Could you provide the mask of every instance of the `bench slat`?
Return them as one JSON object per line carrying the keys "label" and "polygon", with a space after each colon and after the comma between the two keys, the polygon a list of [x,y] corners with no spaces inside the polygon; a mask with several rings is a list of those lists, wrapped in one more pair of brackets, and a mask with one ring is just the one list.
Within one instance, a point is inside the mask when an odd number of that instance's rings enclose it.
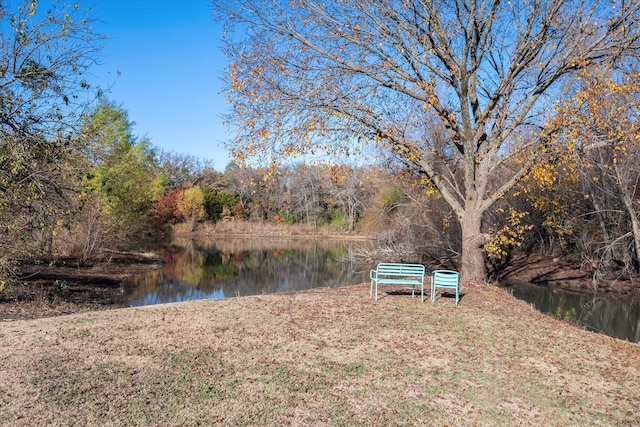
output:
{"label": "bench slat", "polygon": [[434,270],[431,274],[431,296],[432,302],[435,302],[435,296],[436,288],[440,288],[455,289],[456,306],[459,300],[460,286],[460,273],[456,271],[448,270]]}
{"label": "bench slat", "polygon": [[421,284],[422,282],[421,280],[417,279],[396,279],[384,278],[381,278],[377,279],[378,283],[385,284]]}

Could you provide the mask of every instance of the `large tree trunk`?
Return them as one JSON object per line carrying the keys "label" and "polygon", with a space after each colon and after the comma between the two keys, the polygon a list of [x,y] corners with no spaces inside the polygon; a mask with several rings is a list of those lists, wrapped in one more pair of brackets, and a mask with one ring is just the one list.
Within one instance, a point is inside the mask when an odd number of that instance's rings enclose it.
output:
{"label": "large tree trunk", "polygon": [[636,210],[634,208],[633,202],[629,194],[625,192],[622,197],[630,219],[632,227],[632,232],[634,244],[635,256],[633,260],[633,267],[636,271],[640,270],[639,266],[640,264],[640,222],[638,219]]}
{"label": "large tree trunk", "polygon": [[466,281],[485,281],[487,271],[484,253],[482,247],[491,237],[487,234],[481,232],[481,223],[482,213],[477,210],[465,212],[460,219],[462,234],[462,244],[461,263],[460,267],[462,279]]}

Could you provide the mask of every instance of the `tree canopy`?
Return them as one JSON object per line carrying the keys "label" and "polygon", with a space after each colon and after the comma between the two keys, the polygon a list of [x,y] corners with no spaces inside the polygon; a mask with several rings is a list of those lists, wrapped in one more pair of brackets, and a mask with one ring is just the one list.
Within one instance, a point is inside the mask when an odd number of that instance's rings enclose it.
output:
{"label": "tree canopy", "polygon": [[638,24],[640,3],[624,1],[534,0],[525,2],[492,0],[348,0],[328,2],[316,0],[236,0],[213,3],[214,11],[227,24],[226,53],[231,61],[226,73],[227,94],[233,109],[229,119],[237,131],[231,153],[240,159],[264,158],[275,164],[284,157],[328,152],[341,157],[364,152],[371,145],[399,164],[426,176],[456,213],[462,233],[460,267],[466,280],[485,280],[486,269],[482,246],[491,238],[482,227],[483,214],[510,189],[548,149],[550,139],[538,133],[545,119],[553,114],[552,101],[562,81],[597,63],[614,63],[621,58],[638,54],[640,30]]}

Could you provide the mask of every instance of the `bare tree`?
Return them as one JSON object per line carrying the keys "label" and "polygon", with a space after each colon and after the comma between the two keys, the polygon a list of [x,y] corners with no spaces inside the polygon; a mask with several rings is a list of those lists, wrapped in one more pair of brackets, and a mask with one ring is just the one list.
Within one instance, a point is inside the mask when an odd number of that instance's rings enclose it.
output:
{"label": "bare tree", "polygon": [[[531,0],[527,1],[471,0],[347,0],[330,2],[317,0],[237,0],[213,3],[214,13],[227,22],[226,51],[230,61],[226,77],[227,93],[234,110],[230,118],[237,131],[231,152],[240,159],[255,157],[274,163],[284,156],[311,156],[323,153],[345,156],[358,153],[369,142],[430,179],[457,215],[462,235],[460,268],[466,280],[485,280],[486,268],[482,246],[491,237],[482,230],[482,215],[521,178],[533,162],[546,152],[546,138],[521,138],[544,119],[555,84],[588,66],[638,52],[640,29],[638,25],[640,1]],[[503,168],[510,171],[500,181],[492,180]],[[524,164],[511,161],[512,155],[529,159]]]}
{"label": "bare tree", "polygon": [[331,176],[329,182],[329,187],[328,192],[338,205],[346,221],[347,231],[351,231],[355,230],[357,220],[362,216],[369,191],[365,184],[366,170],[362,168],[351,167],[342,165],[344,166],[334,166],[330,168]]}
{"label": "bare tree", "polygon": [[636,62],[631,70],[617,70],[606,67],[595,68],[584,73],[575,84],[578,88],[573,98],[560,107],[556,120],[559,125],[563,125],[563,131],[557,135],[566,145],[580,175],[580,182],[586,198],[592,204],[591,214],[600,223],[601,241],[599,251],[604,259],[616,259],[638,271],[640,267],[640,170],[640,93],[639,74]]}
{"label": "bare tree", "polygon": [[79,155],[70,138],[86,109],[99,94],[85,81],[85,73],[97,58],[101,37],[92,32],[92,18],[75,6],[66,5],[58,1],[46,2],[47,9],[36,0],[0,2],[0,289],[7,270],[1,266],[10,264],[12,259],[43,254],[50,255],[52,238],[67,222],[72,203],[69,198],[77,172],[74,168]]}
{"label": "bare tree", "polygon": [[82,114],[99,93],[94,92],[86,79],[87,71],[97,58],[102,38],[91,30],[93,21],[86,11],[81,11],[78,5],[69,5],[60,1],[55,1],[42,5],[36,0],[22,0],[12,9],[0,2],[0,19],[2,26],[0,37],[0,128],[3,134],[17,135],[26,143],[36,144],[44,140],[58,139],[66,135],[79,123]]}
{"label": "bare tree", "polygon": [[302,164],[297,164],[288,170],[287,177],[288,185],[288,197],[293,211],[307,224],[317,227],[322,216],[324,214],[321,201],[325,198],[325,179],[322,168]]}

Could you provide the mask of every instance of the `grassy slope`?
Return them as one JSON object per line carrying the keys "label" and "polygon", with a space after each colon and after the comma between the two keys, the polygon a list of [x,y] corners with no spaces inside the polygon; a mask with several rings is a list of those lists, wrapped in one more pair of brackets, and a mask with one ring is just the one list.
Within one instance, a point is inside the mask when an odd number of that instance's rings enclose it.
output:
{"label": "grassy slope", "polygon": [[368,284],[334,289],[319,289],[293,294],[191,302],[97,312],[36,320],[0,323],[0,425],[290,425],[591,425],[640,425],[640,346],[577,329],[540,314],[502,290],[482,285],[465,285],[466,294],[457,308],[449,298],[423,304],[406,294],[386,295],[377,302],[368,298]]}

